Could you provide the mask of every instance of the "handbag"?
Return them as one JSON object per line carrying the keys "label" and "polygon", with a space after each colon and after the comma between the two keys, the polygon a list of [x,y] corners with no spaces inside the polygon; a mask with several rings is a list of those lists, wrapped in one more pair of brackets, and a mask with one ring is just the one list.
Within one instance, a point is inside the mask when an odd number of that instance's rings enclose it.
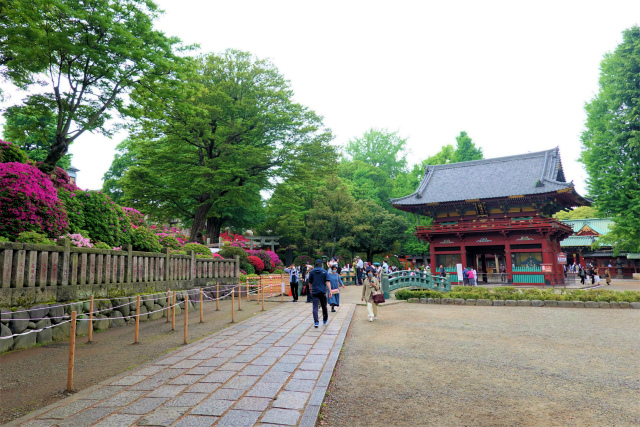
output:
{"label": "handbag", "polygon": [[302,289],[301,294],[301,295],[306,296],[308,293],[307,288],[307,284],[305,284]]}
{"label": "handbag", "polygon": [[333,289],[334,288],[330,289],[330,293],[332,296],[339,293],[339,288]]}
{"label": "handbag", "polygon": [[380,292],[373,295],[373,301],[376,305],[377,304],[385,303],[384,293]]}

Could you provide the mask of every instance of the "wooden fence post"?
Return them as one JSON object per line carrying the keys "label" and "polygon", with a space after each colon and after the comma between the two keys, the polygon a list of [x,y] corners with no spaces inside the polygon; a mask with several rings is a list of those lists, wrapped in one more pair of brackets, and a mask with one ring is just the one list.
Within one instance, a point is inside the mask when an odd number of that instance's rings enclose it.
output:
{"label": "wooden fence post", "polygon": [[172,313],[172,326],[171,330],[174,331],[175,331],[175,325],[176,307],[176,292],[174,289],[173,294]]}
{"label": "wooden fence post", "polygon": [[168,289],[167,293],[166,308],[167,306],[166,318],[167,318],[166,322],[168,323],[170,322],[171,306],[171,291],[172,290]]}
{"label": "wooden fence post", "polygon": [[94,301],[94,295],[92,294],[90,298],[90,307],[89,320],[88,339],[88,343],[92,343],[93,327],[93,321]]}
{"label": "wooden fence post", "polygon": [[238,286],[239,290],[238,305],[238,311],[242,311],[242,306],[241,302],[242,302],[241,282],[240,281]]}
{"label": "wooden fence post", "polygon": [[284,277],[281,273],[280,277],[281,281],[281,302],[284,302],[284,296],[285,288]]}
{"label": "wooden fence post", "polygon": [[184,301],[185,305],[184,324],[184,345],[188,344],[188,307],[189,309],[188,292],[185,296],[185,300]]}
{"label": "wooden fence post", "polygon": [[201,287],[200,290],[200,323],[203,323],[203,291]]}
{"label": "wooden fence post", "polygon": [[216,311],[219,311],[219,296],[220,298],[219,289],[219,282],[217,282],[216,285]]}
{"label": "wooden fence post", "polygon": [[265,311],[264,307],[265,301],[265,286],[262,286],[262,311]]}
{"label": "wooden fence post", "polygon": [[73,380],[74,366],[75,350],[76,324],[77,312],[73,310],[71,317],[71,322],[69,348],[68,373],[67,384],[67,392],[71,392],[73,388]]}
{"label": "wooden fence post", "polygon": [[231,295],[232,297],[231,314],[232,318],[231,323],[235,323],[235,315],[234,311],[235,307],[235,297],[234,292],[236,291],[232,289]]}
{"label": "wooden fence post", "polygon": [[140,295],[137,295],[136,306],[136,314],[135,333],[135,337],[134,344],[140,343],[139,342],[139,332],[140,312]]}

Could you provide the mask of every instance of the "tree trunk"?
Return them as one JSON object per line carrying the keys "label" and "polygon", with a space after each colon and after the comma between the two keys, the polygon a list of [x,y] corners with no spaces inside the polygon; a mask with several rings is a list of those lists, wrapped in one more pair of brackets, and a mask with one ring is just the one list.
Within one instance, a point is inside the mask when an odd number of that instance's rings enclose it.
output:
{"label": "tree trunk", "polygon": [[56,135],[55,141],[52,145],[48,154],[43,163],[39,164],[39,169],[43,172],[48,174],[52,172],[60,159],[67,153],[68,149],[68,144],[67,139],[60,135]]}
{"label": "tree trunk", "polygon": [[224,220],[217,218],[207,218],[206,223],[206,237],[210,239],[210,243],[217,243],[219,239],[222,224]]}
{"label": "tree trunk", "polygon": [[212,202],[207,202],[201,204],[196,210],[190,235],[190,242],[196,242],[198,232],[203,232],[205,224],[207,215],[212,205]]}

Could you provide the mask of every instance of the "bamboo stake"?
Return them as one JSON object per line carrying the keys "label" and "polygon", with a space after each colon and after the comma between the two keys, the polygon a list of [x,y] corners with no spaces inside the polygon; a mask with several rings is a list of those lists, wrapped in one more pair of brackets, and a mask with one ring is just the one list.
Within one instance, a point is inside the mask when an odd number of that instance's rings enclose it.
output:
{"label": "bamboo stake", "polygon": [[168,323],[170,322],[170,318],[171,308],[170,309],[171,303],[171,293],[170,288],[167,292],[167,301],[166,308],[167,306],[166,319],[167,319],[166,322]]}
{"label": "bamboo stake", "polygon": [[219,311],[219,284],[217,281],[216,286],[216,311]]}
{"label": "bamboo stake", "polygon": [[262,311],[265,311],[264,307],[265,301],[265,290],[266,290],[264,286],[262,288]]}
{"label": "bamboo stake", "polygon": [[173,295],[172,312],[172,326],[171,330],[174,331],[175,331],[175,325],[176,307],[176,291],[173,291]]}
{"label": "bamboo stake", "polygon": [[136,305],[136,316],[135,333],[135,337],[134,344],[140,343],[139,342],[139,332],[140,312],[140,295],[137,296]]}
{"label": "bamboo stake", "polygon": [[241,283],[239,283],[239,289],[238,306],[238,311],[242,311],[242,306],[241,302],[242,302]]}
{"label": "bamboo stake", "polygon": [[247,295],[246,293],[247,301],[250,301],[250,292],[249,283],[249,279],[246,279],[246,289]]}
{"label": "bamboo stake", "polygon": [[184,302],[185,304],[184,327],[184,345],[188,344],[188,293],[187,295],[186,293]]}
{"label": "bamboo stake", "polygon": [[235,323],[235,309],[234,311],[235,305],[235,290],[232,290],[231,294],[232,298],[231,315],[232,318],[231,323]]}
{"label": "bamboo stake", "polygon": [[203,323],[203,291],[201,287],[200,290],[200,323]]}
{"label": "bamboo stake", "polygon": [[76,324],[77,312],[73,310],[71,318],[71,323],[69,347],[68,375],[67,382],[67,391],[71,392],[73,388],[74,361],[75,357],[75,348],[76,328]]}
{"label": "bamboo stake", "polygon": [[94,295],[91,295],[90,300],[90,307],[89,320],[88,339],[88,343],[92,343],[93,327],[93,321],[94,301]]}
{"label": "bamboo stake", "polygon": [[[281,302],[284,302],[284,294],[285,288],[283,275],[280,275],[281,283]],[[293,298],[293,295],[292,296]]]}

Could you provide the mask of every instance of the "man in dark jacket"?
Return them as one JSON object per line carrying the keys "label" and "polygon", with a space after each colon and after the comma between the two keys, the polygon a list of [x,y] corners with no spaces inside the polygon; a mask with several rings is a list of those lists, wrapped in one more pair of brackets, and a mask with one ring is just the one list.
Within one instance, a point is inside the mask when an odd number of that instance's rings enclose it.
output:
{"label": "man in dark jacket", "polygon": [[329,283],[327,279],[327,271],[322,268],[322,260],[315,260],[315,268],[310,272],[309,279],[309,283],[311,287],[310,291],[313,301],[313,313],[314,325],[317,329],[319,325],[318,308],[319,303],[322,307],[323,319],[323,324],[326,324],[328,320],[327,297],[328,285]]}

